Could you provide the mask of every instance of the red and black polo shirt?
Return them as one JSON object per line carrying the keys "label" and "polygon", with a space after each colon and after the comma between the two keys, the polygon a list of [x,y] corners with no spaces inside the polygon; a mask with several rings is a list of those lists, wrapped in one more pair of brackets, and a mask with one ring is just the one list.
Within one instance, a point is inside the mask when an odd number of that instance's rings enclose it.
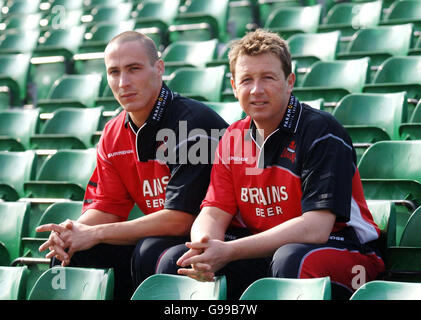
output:
{"label": "red and black polo shirt", "polygon": [[[172,92],[163,84],[160,95],[147,121],[141,128],[137,128],[127,112],[123,111],[106,124],[97,147],[97,165],[87,187],[84,200],[83,212],[89,209],[95,209],[120,216],[126,220],[135,202],[145,215],[165,208],[182,211],[192,214],[198,214],[203,199],[210,181],[211,161],[219,140],[214,138],[211,134],[212,129],[224,129],[229,125],[210,108],[200,102],[180,96]],[[186,153],[194,151],[195,145],[199,141],[209,144],[209,157],[204,161],[198,163],[192,162]],[[169,156],[158,158],[159,154]],[[168,132],[170,137],[164,137]]]}
{"label": "red and black polo shirt", "polygon": [[361,244],[377,239],[380,233],[367,207],[356,163],[356,155],[350,138],[345,130],[331,114],[314,109],[291,96],[286,112],[277,129],[264,141],[260,141],[254,124],[249,116],[231,125],[219,143],[211,176],[211,183],[201,207],[214,206],[234,215],[233,224],[247,227],[252,233],[258,233],[312,210],[328,209],[336,215],[336,222],[332,233],[348,227],[353,229]]}

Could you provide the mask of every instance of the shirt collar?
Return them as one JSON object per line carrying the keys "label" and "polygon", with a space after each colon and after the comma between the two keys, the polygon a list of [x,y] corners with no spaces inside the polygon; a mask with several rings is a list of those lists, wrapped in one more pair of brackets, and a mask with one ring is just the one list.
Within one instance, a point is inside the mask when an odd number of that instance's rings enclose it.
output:
{"label": "shirt collar", "polygon": [[[148,117],[145,123],[154,126],[159,125],[160,121],[161,122],[167,106],[172,100],[173,96],[172,92],[163,82],[160,93],[151,112]],[[139,129],[133,121],[130,116],[128,112],[126,112],[126,116],[125,118],[124,125],[127,129],[129,122],[136,133]]]}
{"label": "shirt collar", "polygon": [[[288,104],[283,117],[281,121],[278,126],[278,129],[288,133],[296,133],[301,115],[302,107],[298,100],[295,96],[291,94]],[[252,118],[250,122],[249,133],[251,134],[246,134],[245,137],[246,140],[253,139],[257,141],[258,137],[257,132],[257,128]]]}

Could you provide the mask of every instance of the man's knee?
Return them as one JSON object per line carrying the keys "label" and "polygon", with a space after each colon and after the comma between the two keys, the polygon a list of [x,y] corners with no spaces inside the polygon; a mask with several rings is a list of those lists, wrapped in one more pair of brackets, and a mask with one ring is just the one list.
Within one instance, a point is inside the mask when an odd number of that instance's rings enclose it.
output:
{"label": "man's knee", "polygon": [[282,246],[278,249],[273,256],[272,261],[270,265],[270,276],[280,278],[298,278],[301,264],[303,258],[308,251],[312,249],[313,245],[308,244],[296,243],[291,243]]}
{"label": "man's knee", "polygon": [[174,246],[165,251],[161,256],[157,264],[156,273],[177,274],[177,271],[179,268],[176,263],[177,261],[188,249],[184,244],[179,244],[181,245]]}

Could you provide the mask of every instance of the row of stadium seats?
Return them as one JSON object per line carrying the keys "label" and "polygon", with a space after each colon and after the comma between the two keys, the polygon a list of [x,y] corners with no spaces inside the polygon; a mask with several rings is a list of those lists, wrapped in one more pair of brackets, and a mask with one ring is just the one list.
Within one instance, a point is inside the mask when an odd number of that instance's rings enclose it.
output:
{"label": "row of stadium seats", "polygon": [[[114,286],[114,274],[112,269],[67,268],[55,267],[44,272],[37,280],[27,297],[28,300],[112,300]],[[149,277],[140,284],[130,300],[226,300],[227,285],[225,276],[216,277],[214,282],[200,282],[184,276],[157,274]],[[239,300],[331,300],[331,282],[329,276],[324,278],[302,279],[272,278],[262,278],[252,283],[242,294]],[[360,285],[349,300],[421,300],[421,283],[416,283],[397,281],[376,280]],[[27,266],[21,267],[0,267],[0,278],[3,282],[3,290],[0,298],[10,300],[25,300],[26,296]]]}
{"label": "row of stadium seats", "polygon": [[[13,32],[5,29],[0,40],[0,53],[5,56],[0,64],[0,79],[4,78],[2,82],[12,95],[11,106],[19,106],[23,103],[32,103],[37,104],[38,100],[48,98],[51,93],[54,81],[64,74],[81,73],[98,73],[103,77],[97,95],[102,96],[110,96],[104,76],[103,49],[112,36],[124,30],[140,29],[129,23],[122,24],[113,21],[120,20],[108,17],[102,25],[88,28],[84,24],[73,26],[51,28],[43,33],[32,30],[13,28]],[[369,67],[375,69],[387,58],[393,56],[405,56],[409,54],[419,54],[420,41],[414,40],[419,37],[417,19],[409,17],[404,21],[398,19],[396,23],[378,26],[379,23],[360,23],[362,18],[349,18],[348,24],[339,20],[332,18],[335,23],[333,29],[291,31],[291,37],[288,36],[299,79],[298,86],[302,84],[303,76],[302,72],[307,73],[311,65],[318,60],[351,59],[364,56],[370,58]],[[162,47],[163,57],[168,66],[167,77],[176,67],[188,65],[198,67],[221,65],[226,65],[227,41],[215,36],[206,37],[201,35],[196,38],[184,37]],[[342,11],[336,7],[358,6],[347,8],[347,12],[353,14],[373,11],[370,6],[382,7],[382,1],[357,3],[336,3],[331,11]],[[303,19],[308,24],[307,12],[310,7],[295,6],[285,7],[285,1],[278,1],[284,5],[276,10],[304,10]],[[212,10],[210,2],[197,0],[189,2],[192,7],[196,3],[207,4],[203,10]],[[167,5],[160,1],[147,1],[139,5],[143,8],[149,5]],[[365,83],[372,82],[375,73],[366,69]],[[347,24],[353,32],[353,37],[345,37],[349,32],[343,30],[340,26]],[[412,4],[420,2],[416,0],[395,1],[391,8],[406,1]],[[289,26],[300,19],[295,18],[291,20],[282,18]],[[121,5],[131,3],[121,2],[109,12],[117,12]],[[2,108],[9,106],[7,93]],[[215,101],[220,101],[224,95],[216,97]],[[271,5],[277,5],[277,1],[270,1]],[[418,10],[414,9],[408,12],[412,14]],[[223,89],[229,89],[229,85],[225,84]],[[228,99],[232,99],[232,94],[228,93]],[[320,9],[320,5],[311,6]],[[18,56],[9,56],[13,54],[21,54]],[[267,0],[264,5],[270,5]],[[260,25],[254,23],[254,28]],[[319,35],[314,33],[324,31]],[[96,31],[102,35],[96,36]],[[156,10],[160,14],[163,10]],[[286,16],[293,16],[290,12]],[[327,14],[328,18],[334,14]],[[314,45],[315,42],[323,45]],[[198,12],[195,16],[201,16]],[[239,2],[233,1],[228,4]]]}

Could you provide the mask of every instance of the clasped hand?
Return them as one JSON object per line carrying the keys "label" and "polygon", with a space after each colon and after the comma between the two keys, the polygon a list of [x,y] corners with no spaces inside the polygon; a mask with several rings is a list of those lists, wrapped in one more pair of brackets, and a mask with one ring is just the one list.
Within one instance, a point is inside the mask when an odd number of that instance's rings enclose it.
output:
{"label": "clasped hand", "polygon": [[44,232],[49,231],[51,232],[48,240],[39,247],[39,251],[42,252],[48,249],[51,250],[46,254],[46,258],[50,258],[55,257],[62,262],[62,266],[66,266],[70,263],[70,259],[76,251],[85,250],[90,248],[95,244],[91,238],[89,230],[90,226],[71,220],[67,220],[60,224],[48,224],[42,225],[36,228],[36,232]]}
{"label": "clasped hand", "polygon": [[[181,267],[178,271],[179,274],[188,276],[199,281],[214,281],[215,273],[227,264],[229,261],[230,256],[229,249],[225,242],[213,239],[211,240],[207,237],[203,237],[199,242],[187,242],[186,245],[189,249],[185,254],[178,259],[177,265]],[[191,269],[186,267],[191,266]]]}

